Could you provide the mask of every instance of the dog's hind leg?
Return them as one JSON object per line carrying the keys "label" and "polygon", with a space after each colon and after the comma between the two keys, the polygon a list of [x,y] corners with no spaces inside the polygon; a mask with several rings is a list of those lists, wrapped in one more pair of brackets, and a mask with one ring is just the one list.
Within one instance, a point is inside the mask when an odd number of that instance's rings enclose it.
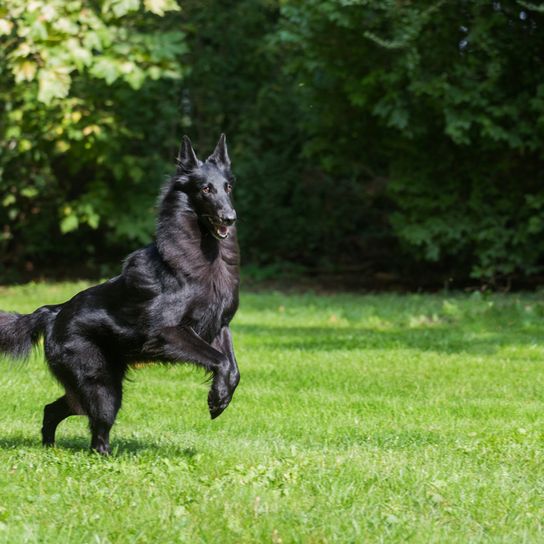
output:
{"label": "dog's hind leg", "polygon": [[103,383],[101,384],[92,384],[89,388],[85,387],[82,392],[85,397],[87,402],[90,427],[92,435],[91,444],[91,449],[103,455],[108,455],[110,451],[109,434],[121,405],[121,399],[122,395],[121,386],[117,386],[110,384]]}
{"label": "dog's hind leg", "polygon": [[[110,454],[109,434],[121,405],[123,371],[121,367],[110,364],[101,348],[94,343],[82,338],[72,337],[71,342],[71,351],[54,360],[50,360],[50,365],[55,374],[67,389],[66,401],[73,413],[88,415],[91,434],[91,448],[101,454]],[[59,406],[48,410],[48,414],[67,417],[71,413],[61,412],[62,405],[59,398]],[[49,432],[53,424],[45,427]],[[43,435],[50,440],[51,434]]]}
{"label": "dog's hind leg", "polygon": [[57,426],[66,418],[72,415],[76,415],[76,413],[69,404],[66,394],[55,401],[45,406],[44,411],[42,431],[42,444],[45,446],[52,446],[55,441],[55,434]]}

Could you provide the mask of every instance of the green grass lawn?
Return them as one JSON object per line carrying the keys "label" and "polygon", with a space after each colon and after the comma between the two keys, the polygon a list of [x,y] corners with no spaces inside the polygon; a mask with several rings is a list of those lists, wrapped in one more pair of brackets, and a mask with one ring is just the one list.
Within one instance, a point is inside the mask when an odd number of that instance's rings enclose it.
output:
{"label": "green grass lawn", "polygon": [[[132,371],[125,388],[124,404],[112,433],[113,456],[105,459],[88,452],[89,436],[84,418],[71,418],[59,426],[57,448],[45,450],[39,444],[42,408],[61,392],[43,363],[41,353],[25,365],[3,362],[0,374],[0,542],[186,543],[303,542],[544,542],[544,371],[544,301],[537,295],[289,295],[277,293],[244,293],[233,327],[242,379],[231,406],[215,422],[209,419],[203,373],[191,367],[154,365]],[[70,297],[83,283],[0,288],[0,308],[25,312]]]}

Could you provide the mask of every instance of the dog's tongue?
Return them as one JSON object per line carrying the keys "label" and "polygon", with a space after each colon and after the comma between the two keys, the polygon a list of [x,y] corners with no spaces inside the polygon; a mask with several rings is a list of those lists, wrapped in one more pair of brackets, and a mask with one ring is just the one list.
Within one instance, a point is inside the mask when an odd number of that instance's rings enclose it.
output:
{"label": "dog's tongue", "polygon": [[222,225],[223,226],[219,226],[217,230],[221,236],[225,236],[227,234],[228,230],[228,228],[227,227]]}

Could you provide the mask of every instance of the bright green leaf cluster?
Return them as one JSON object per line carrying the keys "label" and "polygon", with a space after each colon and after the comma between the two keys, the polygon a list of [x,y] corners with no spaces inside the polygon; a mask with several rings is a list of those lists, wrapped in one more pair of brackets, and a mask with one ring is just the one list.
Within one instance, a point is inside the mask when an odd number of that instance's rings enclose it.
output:
{"label": "bright green leaf cluster", "polygon": [[[172,0],[108,0],[92,3],[81,0],[9,0],[9,10],[0,6],[0,192],[2,196],[0,249],[16,258],[36,259],[41,254],[59,253],[58,234],[72,233],[75,252],[82,252],[77,240],[102,225],[113,233],[125,214],[133,216],[152,205],[157,186],[172,144],[165,134],[174,135],[176,99],[169,87],[184,75],[185,35],[179,31],[178,4]],[[135,195],[131,185],[141,183],[144,172],[156,174],[156,180]],[[147,238],[151,233],[153,222],[150,217],[129,237]]]}

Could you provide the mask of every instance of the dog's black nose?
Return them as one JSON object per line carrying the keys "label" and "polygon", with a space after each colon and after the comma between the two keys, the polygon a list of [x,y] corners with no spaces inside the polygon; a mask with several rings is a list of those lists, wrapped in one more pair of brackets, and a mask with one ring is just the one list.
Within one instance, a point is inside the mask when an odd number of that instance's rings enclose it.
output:
{"label": "dog's black nose", "polygon": [[237,217],[235,212],[233,211],[231,212],[225,213],[220,216],[221,221],[224,225],[229,226],[234,224],[236,220]]}

